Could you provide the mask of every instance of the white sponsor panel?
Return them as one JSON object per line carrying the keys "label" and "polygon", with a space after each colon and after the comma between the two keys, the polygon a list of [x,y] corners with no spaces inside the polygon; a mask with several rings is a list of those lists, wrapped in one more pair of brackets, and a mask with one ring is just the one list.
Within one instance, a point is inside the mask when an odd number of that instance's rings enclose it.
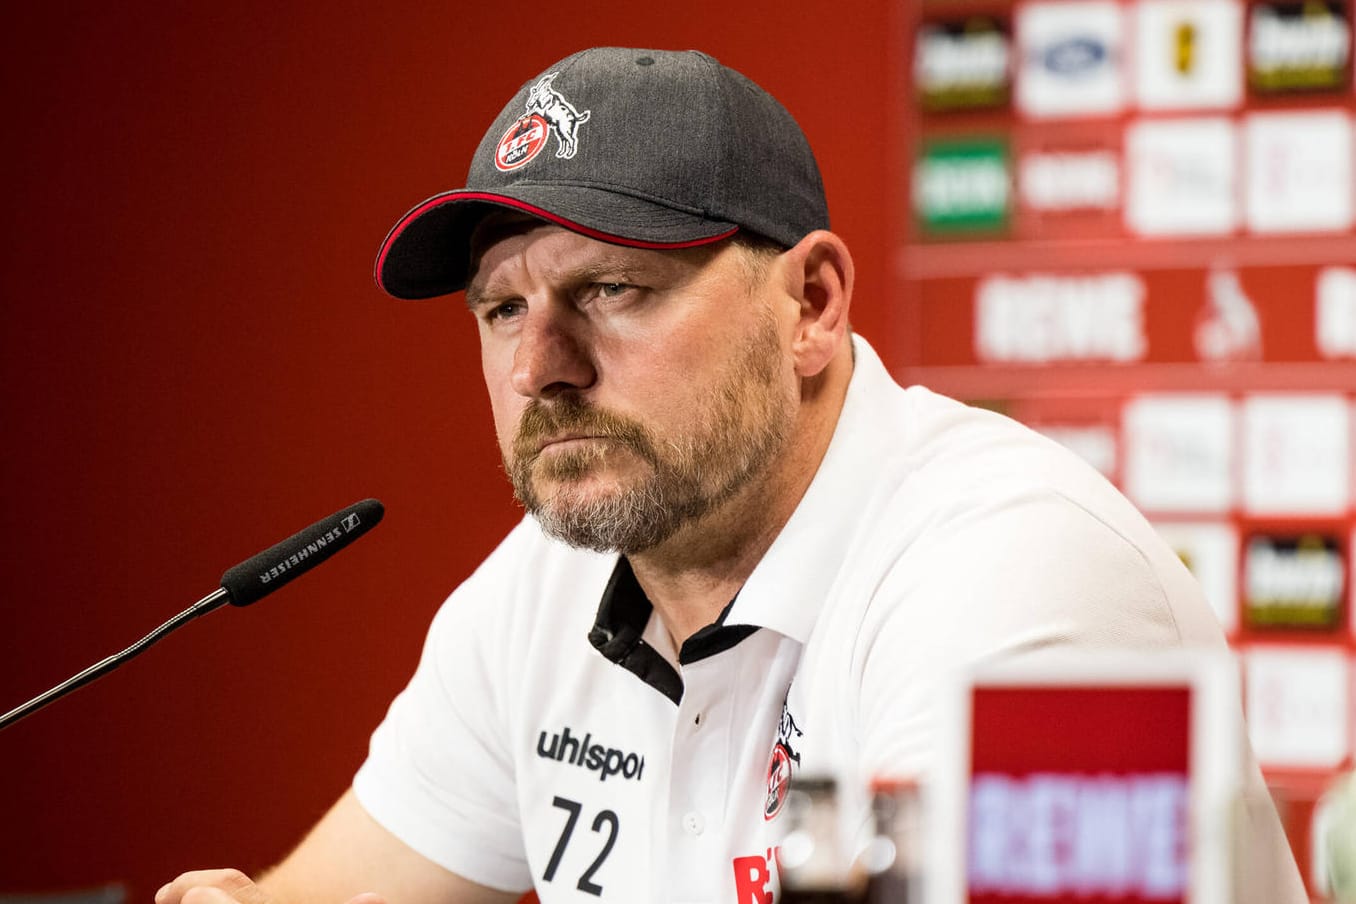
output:
{"label": "white sponsor panel", "polygon": [[1244,653],[1246,707],[1249,735],[1256,757],[1265,768],[1334,768],[1341,764],[1349,750],[1349,732],[1351,713],[1349,662],[1342,648],[1307,646],[1250,646]]}
{"label": "white sponsor panel", "polygon": [[1127,181],[1126,222],[1131,231],[1147,236],[1224,234],[1233,231],[1239,222],[1236,189],[1237,134],[1234,125],[1224,117],[1133,122],[1126,130]]}
{"label": "white sponsor panel", "polygon": [[1131,362],[1143,359],[1148,343],[1144,322],[1145,287],[1141,278],[1133,273],[1116,272],[1086,275],[995,275],[986,277],[977,284],[975,318],[975,352],[981,362],[1035,364],[1082,361]]}
{"label": "white sponsor panel", "polygon": [[1240,103],[1242,92],[1242,5],[1235,0],[1142,0],[1135,9],[1135,85],[1139,106],[1147,110],[1170,110],[1194,108],[1230,108]]}
{"label": "white sponsor panel", "polygon": [[1015,21],[1019,59],[1017,99],[1020,111],[1032,117],[1049,117],[1110,114],[1123,109],[1125,94],[1123,59],[1124,16],[1120,4],[1107,0],[1075,0],[1071,2],[1033,2],[1019,7]]}
{"label": "white sponsor panel", "polygon": [[1350,447],[1349,405],[1340,394],[1257,394],[1244,399],[1242,410],[1242,496],[1245,509],[1252,514],[1283,515],[1344,515],[1349,503]]}
{"label": "white sponsor panel", "polygon": [[1041,897],[1061,895],[1125,897],[1132,894],[1151,899],[1179,897],[1186,890],[1189,792],[1185,775],[1166,773],[1132,775],[1035,773],[1018,778],[996,773],[981,773],[973,778],[970,801],[968,882],[970,893]]}
{"label": "white sponsor panel", "polygon": [[1234,502],[1232,475],[1235,419],[1233,403],[1224,395],[1184,394],[1140,395],[1129,400],[1123,409],[1124,483],[1127,494],[1144,510],[1160,512],[1225,513]]}
{"label": "white sponsor panel", "polygon": [[1035,429],[1074,452],[1109,479],[1115,479],[1117,464],[1117,439],[1115,429],[1105,425],[1084,425],[1038,424]]}
{"label": "white sponsor panel", "polygon": [[1189,522],[1156,522],[1154,526],[1158,532],[1185,563],[1201,586],[1206,598],[1226,632],[1233,632],[1238,626],[1238,599],[1237,586],[1239,543],[1237,530],[1229,523]]}
{"label": "white sponsor panel", "polygon": [[1258,113],[1247,116],[1244,125],[1246,165],[1245,194],[1246,225],[1250,230],[1265,233],[1348,229],[1353,223],[1353,146],[1351,118],[1346,112],[1331,111]]}
{"label": "white sponsor panel", "polygon": [[1121,176],[1119,157],[1110,150],[1085,151],[1033,151],[1022,156],[1018,173],[1019,193],[1024,206],[1042,212],[1059,212],[1083,210],[1111,210],[1119,204]]}
{"label": "white sponsor panel", "polygon": [[1356,359],[1356,267],[1331,266],[1319,271],[1316,282],[1315,345],[1320,355],[1329,359]]}

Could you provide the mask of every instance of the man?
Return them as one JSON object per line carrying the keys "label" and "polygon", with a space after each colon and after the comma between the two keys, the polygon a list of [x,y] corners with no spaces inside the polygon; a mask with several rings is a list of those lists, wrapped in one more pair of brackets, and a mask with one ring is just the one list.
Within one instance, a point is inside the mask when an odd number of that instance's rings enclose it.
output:
{"label": "man", "polygon": [[[1126,500],[1072,455],[1004,418],[893,383],[871,347],[848,329],[854,270],[848,248],[831,232],[817,166],[799,127],[776,101],[742,76],[699,54],[598,48],[565,59],[525,85],[484,136],[464,188],[429,199],[397,223],[378,257],[377,281],[394,296],[421,299],[466,289],[506,471],[529,514],[437,615],[415,678],[393,704],[351,789],[288,859],[256,885],[232,870],[184,874],[160,891],[157,904],[341,902],[368,891],[397,904],[510,901],[534,887],[543,901],[772,901],[787,775],[826,773],[842,778],[844,808],[858,811],[870,777],[926,774],[933,752],[936,692],[949,668],[988,657],[1065,645],[1163,647],[1224,642],[1188,572]],[[1293,865],[1281,861],[1259,901],[1299,900]],[[1262,814],[1271,842],[1283,846],[1273,812]]]}

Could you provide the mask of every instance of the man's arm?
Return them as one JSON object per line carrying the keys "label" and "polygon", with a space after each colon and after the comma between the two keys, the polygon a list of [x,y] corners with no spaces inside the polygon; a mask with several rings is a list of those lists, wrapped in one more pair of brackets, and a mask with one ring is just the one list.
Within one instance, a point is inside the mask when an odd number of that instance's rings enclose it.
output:
{"label": "man's arm", "polygon": [[345,793],[282,864],[267,873],[257,885],[237,870],[205,870],[184,873],[162,888],[155,897],[156,904],[374,904],[382,899],[396,904],[512,904],[519,895],[499,891],[468,881],[420,855],[374,820],[362,807],[351,790]]}

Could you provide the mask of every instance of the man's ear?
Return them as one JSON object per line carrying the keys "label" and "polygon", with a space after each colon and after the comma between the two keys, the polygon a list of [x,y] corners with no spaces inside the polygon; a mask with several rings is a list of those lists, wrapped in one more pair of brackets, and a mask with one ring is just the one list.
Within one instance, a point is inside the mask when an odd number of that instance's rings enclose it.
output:
{"label": "man's ear", "polygon": [[800,305],[800,314],[792,341],[792,351],[797,372],[802,377],[813,377],[825,368],[845,341],[848,329],[848,318],[854,278],[854,265],[846,244],[834,233],[822,229],[808,234],[796,245],[784,253],[786,290]]}

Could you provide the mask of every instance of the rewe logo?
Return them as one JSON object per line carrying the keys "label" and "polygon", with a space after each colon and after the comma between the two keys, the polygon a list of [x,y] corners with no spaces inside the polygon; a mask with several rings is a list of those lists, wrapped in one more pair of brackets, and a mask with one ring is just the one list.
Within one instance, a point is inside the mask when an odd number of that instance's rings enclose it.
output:
{"label": "rewe logo", "polygon": [[1035,773],[1021,777],[986,772],[975,776],[971,786],[968,877],[971,894],[1051,898],[1066,896],[1112,898],[1179,899],[1186,887],[1188,838],[1187,820],[1188,790],[1185,775],[1169,773],[1080,775],[1076,774]]}
{"label": "rewe logo", "polygon": [[625,779],[641,779],[645,762],[643,756],[598,744],[593,744],[591,733],[586,733],[581,740],[577,735],[572,735],[569,727],[564,727],[561,732],[549,734],[544,730],[540,732],[537,744],[537,753],[541,758],[563,762],[597,772],[600,783],[611,776],[620,775]]}

